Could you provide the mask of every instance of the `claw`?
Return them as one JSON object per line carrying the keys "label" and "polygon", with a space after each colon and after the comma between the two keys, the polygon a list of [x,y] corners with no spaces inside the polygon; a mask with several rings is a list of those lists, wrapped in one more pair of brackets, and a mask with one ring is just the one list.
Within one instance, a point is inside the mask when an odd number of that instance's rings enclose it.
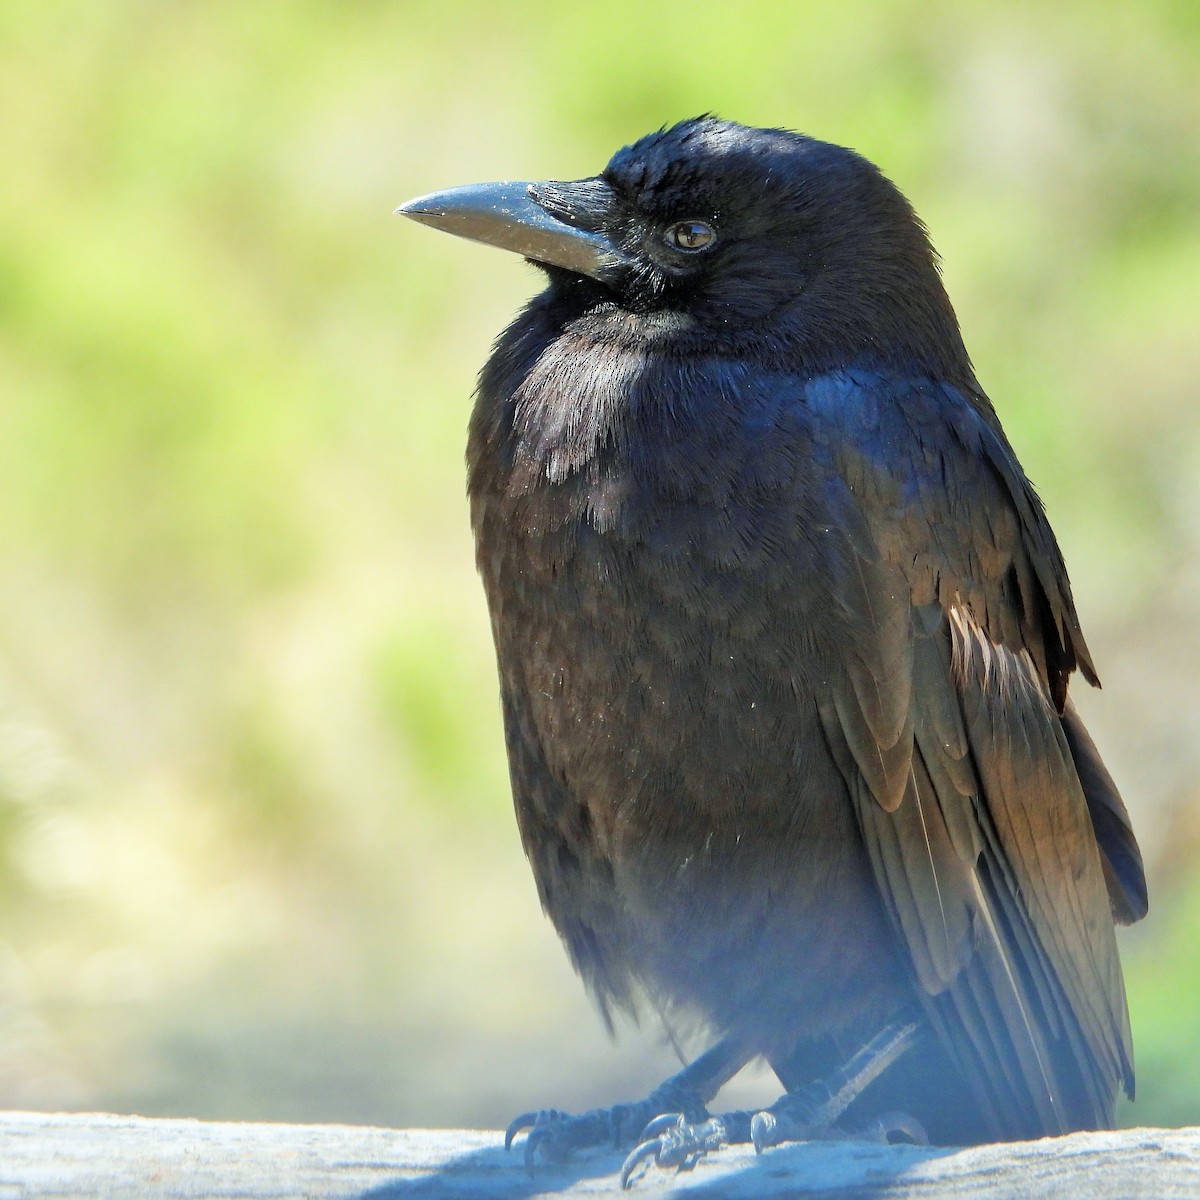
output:
{"label": "claw", "polygon": [[776,1144],[779,1139],[779,1122],[774,1114],[766,1110],[754,1113],[750,1125],[750,1136],[756,1152],[760,1154],[766,1149]]}
{"label": "claw", "polygon": [[561,1141],[561,1127],[554,1124],[564,1115],[551,1110],[550,1123],[541,1120],[531,1129],[524,1146],[524,1165],[531,1174],[535,1171],[539,1154],[548,1162],[559,1161],[569,1155],[569,1150],[564,1148]]}
{"label": "claw", "polygon": [[538,1144],[546,1140],[544,1136],[539,1138],[536,1134],[536,1125],[528,1135],[524,1146],[523,1159],[526,1170],[531,1174],[535,1171]]}
{"label": "claw", "polygon": [[870,1131],[878,1136],[878,1140],[887,1143],[893,1134],[901,1135],[914,1145],[925,1146],[929,1145],[929,1138],[921,1122],[910,1114],[902,1111],[889,1111],[877,1117],[871,1122]]}
{"label": "claw", "polygon": [[558,1124],[568,1119],[567,1115],[553,1108],[523,1113],[511,1122],[505,1132],[505,1150],[511,1149],[515,1139],[523,1129],[529,1130],[524,1146],[524,1164],[528,1170],[534,1171],[539,1152],[547,1159],[561,1157],[555,1151],[554,1142]]}
{"label": "claw", "polygon": [[682,1129],[685,1123],[684,1113],[665,1113],[656,1117],[645,1126],[640,1135],[643,1141],[657,1138],[668,1130],[677,1129]]}
{"label": "claw", "polygon": [[504,1145],[506,1151],[510,1150],[516,1136],[523,1130],[535,1126],[539,1115],[538,1111],[529,1111],[518,1115],[508,1126],[505,1132]]}
{"label": "claw", "polygon": [[653,1137],[642,1142],[626,1157],[620,1172],[620,1185],[623,1190],[628,1189],[631,1185],[635,1178],[634,1172],[652,1160],[657,1161],[662,1148],[662,1142],[660,1137]]}
{"label": "claw", "polygon": [[746,1132],[731,1135],[728,1119],[740,1114],[728,1114],[724,1117],[712,1118],[698,1124],[689,1123],[682,1114],[664,1114],[650,1123],[642,1135],[644,1139],[626,1159],[621,1172],[622,1187],[627,1188],[634,1178],[638,1169],[652,1159],[657,1166],[665,1168],[674,1167],[678,1170],[689,1170],[706,1154],[729,1142],[746,1140]]}

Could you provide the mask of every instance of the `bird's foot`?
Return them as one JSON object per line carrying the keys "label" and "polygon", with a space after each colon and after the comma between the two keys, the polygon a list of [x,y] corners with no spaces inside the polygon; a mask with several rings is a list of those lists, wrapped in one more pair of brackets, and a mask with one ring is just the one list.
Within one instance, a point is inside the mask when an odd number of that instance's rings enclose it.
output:
{"label": "bird's foot", "polygon": [[524,1158],[527,1168],[531,1169],[539,1162],[563,1162],[577,1151],[599,1147],[618,1149],[630,1145],[654,1118],[665,1111],[685,1113],[689,1121],[704,1122],[708,1117],[703,1098],[669,1081],[642,1101],[593,1110],[575,1115],[551,1109],[527,1112],[517,1117],[508,1127],[505,1134],[505,1148],[509,1149],[520,1132],[529,1129],[524,1145]]}
{"label": "bird's foot", "polygon": [[741,1110],[709,1118],[702,1122],[690,1122],[683,1113],[667,1113],[655,1118],[643,1129],[639,1145],[627,1156],[620,1173],[621,1187],[627,1188],[653,1163],[660,1167],[689,1171],[703,1155],[724,1145],[749,1142],[751,1122],[754,1114]]}
{"label": "bird's foot", "polygon": [[703,1154],[727,1144],[752,1142],[757,1152],[785,1142],[830,1139],[890,1141],[895,1135],[923,1145],[929,1142],[920,1123],[904,1113],[887,1113],[860,1127],[839,1125],[840,1118],[869,1084],[920,1040],[917,1024],[900,1020],[885,1028],[828,1078],[784,1095],[770,1108],[756,1112],[733,1112],[696,1121],[685,1112],[665,1111],[646,1126],[636,1148],[627,1157],[621,1171],[622,1186],[628,1187],[652,1161],[659,1166],[689,1169]]}
{"label": "bird's foot", "polygon": [[622,1187],[627,1188],[653,1163],[660,1167],[690,1170],[703,1155],[724,1145],[752,1143],[757,1152],[788,1142],[822,1140],[862,1140],[888,1142],[897,1137],[923,1146],[929,1142],[921,1123],[907,1113],[887,1112],[861,1125],[845,1126],[827,1121],[828,1099],[815,1097],[813,1088],[797,1093],[787,1094],[769,1108],[758,1112],[738,1111],[711,1117],[700,1123],[690,1122],[683,1114],[673,1113],[657,1117],[643,1130],[641,1143],[626,1157],[620,1176]]}
{"label": "bird's foot", "polygon": [[825,1119],[826,1103],[813,1104],[813,1094],[807,1091],[786,1095],[769,1108],[754,1114],[751,1119],[749,1139],[758,1154],[771,1147],[790,1142],[822,1140],[870,1141],[884,1143],[901,1140],[918,1145],[928,1145],[928,1137],[920,1121],[909,1114],[898,1111],[889,1111],[857,1124],[831,1122]]}

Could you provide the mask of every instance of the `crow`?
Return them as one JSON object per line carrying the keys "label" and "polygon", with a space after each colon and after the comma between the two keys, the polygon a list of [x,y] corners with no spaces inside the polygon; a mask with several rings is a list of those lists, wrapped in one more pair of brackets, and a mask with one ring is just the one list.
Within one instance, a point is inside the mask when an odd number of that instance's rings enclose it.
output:
{"label": "crow", "polygon": [[[1098,686],[1057,541],[971,365],[925,228],[899,189],[859,153],[787,130],[754,128],[703,115],[648,135],[618,152],[599,176],[572,182],[483,184],[426,195],[397,210],[418,222],[518,253],[545,270],[549,282],[499,338],[479,380],[467,451],[471,516],[497,653],[502,712],[517,821],[541,900],[603,1016],[649,1004],[669,1022],[692,1021],[711,1034],[711,1047],[645,1099],[574,1116],[547,1109],[516,1118],[505,1142],[527,1127],[526,1160],[553,1159],[590,1144],[643,1140],[625,1162],[626,1183],[651,1161],[678,1165],[730,1141],[764,1146],[833,1132],[959,1145],[1113,1127],[1118,1090],[1134,1095],[1131,1032],[1113,924],[1140,920],[1148,906],[1143,865],[1125,806],[1067,693],[1073,671]],[[711,1114],[707,1106],[728,1078],[760,1056],[778,1076],[785,1094],[763,1112]]]}

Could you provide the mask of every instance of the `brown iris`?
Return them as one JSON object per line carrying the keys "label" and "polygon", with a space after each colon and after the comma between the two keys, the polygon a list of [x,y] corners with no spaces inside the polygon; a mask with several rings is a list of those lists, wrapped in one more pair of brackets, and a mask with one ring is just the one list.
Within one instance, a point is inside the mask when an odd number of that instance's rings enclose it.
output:
{"label": "brown iris", "polygon": [[675,224],[668,229],[666,239],[671,246],[678,249],[691,252],[707,249],[716,241],[716,231],[705,222],[694,220],[687,220]]}

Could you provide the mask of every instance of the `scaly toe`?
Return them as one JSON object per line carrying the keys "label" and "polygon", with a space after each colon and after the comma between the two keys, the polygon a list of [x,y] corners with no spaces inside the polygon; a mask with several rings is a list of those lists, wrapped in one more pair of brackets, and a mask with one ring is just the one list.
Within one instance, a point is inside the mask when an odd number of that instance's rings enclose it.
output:
{"label": "scaly toe", "polygon": [[643,1133],[643,1140],[625,1160],[620,1175],[622,1187],[627,1188],[651,1160],[659,1167],[684,1170],[692,1168],[700,1157],[732,1140],[724,1118],[712,1118],[697,1124],[689,1123],[682,1114],[664,1114],[649,1123]]}

